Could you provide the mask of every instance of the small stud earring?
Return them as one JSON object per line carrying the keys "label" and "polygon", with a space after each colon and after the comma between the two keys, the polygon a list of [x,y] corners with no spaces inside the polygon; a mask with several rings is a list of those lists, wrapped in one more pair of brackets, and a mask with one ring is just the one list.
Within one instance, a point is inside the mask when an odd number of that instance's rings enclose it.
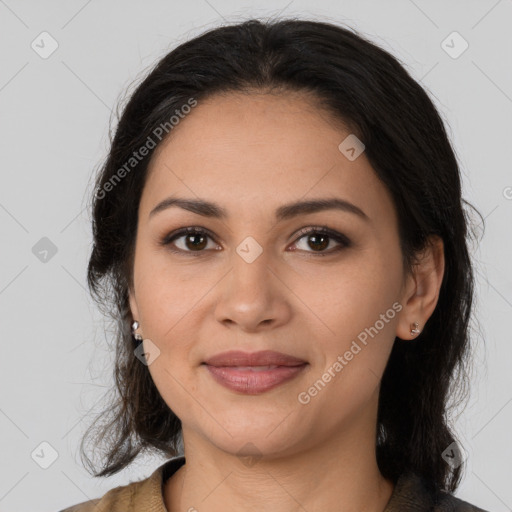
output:
{"label": "small stud earring", "polygon": [[415,335],[420,333],[422,331],[418,329],[419,325],[418,322],[414,322],[413,327],[410,331],[411,335]]}
{"label": "small stud earring", "polygon": [[132,324],[132,330],[133,336],[137,341],[141,341],[143,339],[141,335],[135,332],[139,326],[139,322],[138,321],[134,321]]}

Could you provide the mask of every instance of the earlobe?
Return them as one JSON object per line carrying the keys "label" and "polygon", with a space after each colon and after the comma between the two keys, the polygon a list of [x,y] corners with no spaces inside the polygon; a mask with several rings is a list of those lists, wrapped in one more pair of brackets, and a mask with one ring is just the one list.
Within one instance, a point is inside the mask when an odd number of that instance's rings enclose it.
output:
{"label": "earlobe", "polygon": [[444,245],[442,239],[435,234],[429,241],[426,247],[419,255],[410,275],[403,302],[405,304],[397,327],[397,336],[405,340],[417,338],[435,309],[438,300],[445,269],[444,252]]}
{"label": "earlobe", "polygon": [[129,299],[130,309],[132,316],[131,331],[132,329],[132,335],[139,343],[143,339],[141,334],[136,332],[139,327],[139,314],[136,302],[133,291],[130,288],[129,293]]}

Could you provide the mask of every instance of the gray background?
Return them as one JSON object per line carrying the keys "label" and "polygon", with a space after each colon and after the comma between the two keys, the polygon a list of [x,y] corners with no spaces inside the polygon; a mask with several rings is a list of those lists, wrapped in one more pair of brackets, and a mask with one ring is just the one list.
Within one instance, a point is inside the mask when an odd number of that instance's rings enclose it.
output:
{"label": "gray background", "polygon": [[[210,0],[125,2],[90,0],[51,2],[0,0],[1,64],[0,68],[1,154],[0,222],[2,239],[0,274],[0,311],[3,355],[0,359],[0,512],[49,511],[100,496],[112,488],[149,475],[164,459],[142,458],[128,470],[108,479],[94,479],[81,467],[78,452],[79,439],[95,413],[103,409],[102,396],[111,384],[112,357],[103,320],[89,296],[84,279],[91,240],[87,198],[92,189],[91,176],[106,154],[111,113],[128,85],[177,44],[223,22],[240,21],[249,17],[298,16],[349,24],[398,57],[430,93],[445,120],[464,175],[464,195],[485,215],[485,236],[472,247],[477,273],[474,368],[471,400],[454,423],[466,450],[467,472],[455,495],[494,512],[512,510],[512,395],[510,369],[512,350],[510,322],[512,315],[512,174],[511,169],[512,57],[512,0],[448,1],[403,0],[397,1],[248,1]],[[30,47],[33,41],[48,51],[51,41],[38,36],[45,30],[58,42],[58,49],[46,59]],[[448,37],[452,57],[442,42],[456,30],[470,46],[459,56],[464,41]],[[52,450],[44,442],[55,449],[57,458],[46,470],[39,466],[50,463]]]}

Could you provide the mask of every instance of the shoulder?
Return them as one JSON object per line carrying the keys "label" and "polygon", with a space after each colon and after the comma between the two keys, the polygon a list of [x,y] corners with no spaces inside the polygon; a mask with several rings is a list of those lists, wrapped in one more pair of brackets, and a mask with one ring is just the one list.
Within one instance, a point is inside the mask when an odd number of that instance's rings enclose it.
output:
{"label": "shoulder", "polygon": [[426,480],[416,473],[402,474],[396,483],[392,496],[384,512],[400,512],[404,510],[419,512],[489,512],[440,489],[436,489],[429,485]]}
{"label": "shoulder", "polygon": [[128,510],[135,510],[139,511],[150,510],[153,512],[166,512],[165,506],[163,501],[162,488],[163,482],[179,468],[185,461],[184,457],[178,457],[169,460],[160,466],[148,477],[142,480],[132,482],[125,485],[114,488],[109,491],[100,498],[93,499],[79,503],[59,511],[60,512],[125,512]]}
{"label": "shoulder", "polygon": [[61,510],[58,512],[93,512],[96,505],[100,502],[101,498],[90,500],[89,500],[72,506]]}
{"label": "shoulder", "polygon": [[434,512],[489,512],[470,503],[456,497],[451,494],[439,491],[434,501]]}
{"label": "shoulder", "polygon": [[98,512],[109,511],[116,512],[119,510],[127,510],[132,503],[132,498],[136,493],[138,488],[147,481],[147,479],[139,482],[134,482],[110,490],[100,498],[93,499],[76,504],[64,509],[58,512]]}

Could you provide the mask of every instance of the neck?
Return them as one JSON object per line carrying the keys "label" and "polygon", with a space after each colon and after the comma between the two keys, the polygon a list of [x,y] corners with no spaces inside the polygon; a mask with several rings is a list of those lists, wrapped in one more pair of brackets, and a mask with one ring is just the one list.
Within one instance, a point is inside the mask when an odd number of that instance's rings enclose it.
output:
{"label": "neck", "polygon": [[312,445],[306,449],[291,451],[285,454],[264,454],[251,460],[219,449],[194,432],[183,429],[186,463],[164,485],[164,500],[168,511],[196,510],[212,512],[224,512],[229,502],[229,509],[236,510],[267,512],[290,512],[300,510],[329,512],[340,509],[341,503],[344,512],[383,511],[390,499],[395,485],[382,476],[377,465],[375,453],[375,428],[364,431],[364,425],[370,425],[367,420],[337,433],[326,441]]}

